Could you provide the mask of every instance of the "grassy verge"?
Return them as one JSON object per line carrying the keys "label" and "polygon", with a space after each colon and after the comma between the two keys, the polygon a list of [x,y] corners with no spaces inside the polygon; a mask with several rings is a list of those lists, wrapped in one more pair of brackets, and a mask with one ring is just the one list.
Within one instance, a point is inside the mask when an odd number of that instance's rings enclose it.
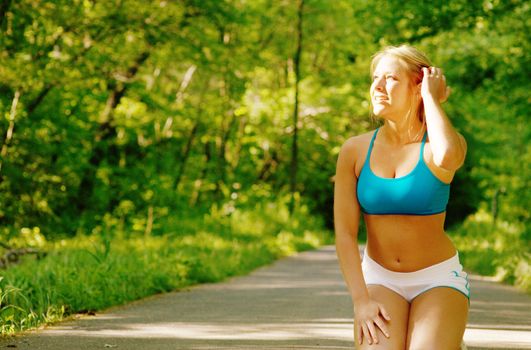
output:
{"label": "grassy verge", "polygon": [[147,236],[139,235],[127,237],[121,232],[102,232],[97,235],[76,237],[75,239],[47,242],[34,233],[42,248],[50,253],[41,260],[28,259],[23,263],[2,272],[0,283],[0,332],[3,336],[57,321],[75,313],[99,310],[154,294],[178,289],[191,284],[219,281],[230,276],[243,274],[283,256],[334,242],[331,233],[323,229],[319,219],[306,213],[304,208],[295,216],[290,217],[284,205],[270,203],[255,206],[252,210],[233,210],[230,216],[173,217],[166,227],[175,227],[162,236]]}
{"label": "grassy verge", "polygon": [[511,223],[500,220],[495,221],[490,214],[480,211],[470,216],[460,225],[449,233],[457,247],[463,264],[466,268],[485,276],[494,276],[497,280],[511,284],[526,292],[531,294],[531,253],[529,228],[523,223]]}

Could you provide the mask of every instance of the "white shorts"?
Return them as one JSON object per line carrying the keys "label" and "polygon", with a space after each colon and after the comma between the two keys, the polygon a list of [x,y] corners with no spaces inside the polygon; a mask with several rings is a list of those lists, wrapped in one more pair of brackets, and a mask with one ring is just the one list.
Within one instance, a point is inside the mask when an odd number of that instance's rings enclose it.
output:
{"label": "white shorts", "polygon": [[470,303],[470,288],[467,273],[463,271],[457,252],[452,258],[419,270],[411,272],[397,272],[386,269],[368,256],[365,251],[362,262],[362,269],[365,281],[367,285],[373,284],[382,285],[394,291],[402,296],[409,302],[422,293],[433,288],[440,287],[447,287],[455,289],[465,295]]}

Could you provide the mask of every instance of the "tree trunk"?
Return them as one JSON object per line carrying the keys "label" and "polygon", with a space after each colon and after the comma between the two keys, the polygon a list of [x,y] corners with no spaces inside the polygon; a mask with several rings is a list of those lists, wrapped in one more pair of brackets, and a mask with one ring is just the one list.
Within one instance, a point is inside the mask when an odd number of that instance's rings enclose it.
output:
{"label": "tree trunk", "polygon": [[271,154],[270,156],[267,156],[257,178],[257,182],[262,182],[267,180],[272,172],[274,171],[276,166],[279,162],[277,153],[275,149],[272,149]]}
{"label": "tree trunk", "polygon": [[0,27],[3,31],[6,15],[8,10],[9,10],[12,0],[4,0],[0,1]]}
{"label": "tree trunk", "polygon": [[[185,170],[186,164],[190,154],[194,139],[195,139],[200,123],[201,118],[203,111],[203,107],[206,104],[202,102],[209,85],[209,81],[210,80],[206,79],[200,94],[199,105],[196,121],[190,132],[181,162],[178,173],[175,179],[174,178],[173,188],[177,191],[179,185]],[[189,78],[185,78],[177,94],[177,101],[183,102],[182,93],[188,85],[192,75],[196,68],[189,68],[186,75],[189,75]]]}
{"label": "tree trunk", "polygon": [[239,119],[238,128],[237,132],[238,134],[235,139],[235,143],[234,158],[233,164],[231,164],[231,171],[234,175],[235,174],[237,173],[241,158],[242,142],[239,142],[244,139],[245,135],[245,127],[247,123],[247,117],[243,116]]}
{"label": "tree trunk", "polygon": [[47,83],[44,88],[40,91],[36,98],[31,101],[28,105],[27,112],[31,115],[37,107],[51,90],[54,86],[55,85],[51,83]]}
{"label": "tree trunk", "polygon": [[289,209],[290,214],[293,214],[295,203],[295,195],[297,180],[298,147],[297,141],[298,131],[299,94],[300,68],[300,60],[302,48],[302,41],[303,37],[302,32],[302,24],[304,0],[300,0],[299,4],[298,13],[297,33],[298,35],[297,48],[294,59],[295,81],[295,99],[293,115],[293,128],[292,151],[292,155],[290,171],[290,185],[291,199]]}
{"label": "tree trunk", "polygon": [[[104,159],[109,159],[112,164],[117,164],[119,157],[118,151],[114,141],[117,134],[114,124],[113,115],[115,109],[119,104],[128,89],[129,85],[119,82],[112,82],[107,85],[110,92],[106,105],[99,118],[99,126],[96,132],[91,156],[89,158],[89,166],[87,170],[84,174],[79,187],[76,203],[79,211],[82,212],[87,208],[87,201],[92,195],[96,170]],[[146,61],[149,56],[149,51],[141,53],[126,72],[126,80],[128,81],[135,77],[141,65]],[[111,199],[110,209],[116,205],[117,199]]]}
{"label": "tree trunk", "polygon": [[[0,153],[0,175],[2,170],[3,162],[7,155],[7,150],[13,136],[15,123],[16,112],[18,103],[20,96],[20,92],[21,91],[17,90],[14,95],[10,112],[9,119],[9,124]],[[3,180],[3,176],[0,176],[0,184]]]}
{"label": "tree trunk", "polygon": [[146,226],[144,234],[146,238],[147,237],[150,236],[152,231],[153,223],[153,207],[151,204],[148,208],[148,213],[146,221]]}
{"label": "tree trunk", "polygon": [[193,142],[197,133],[198,128],[199,124],[199,121],[196,121],[191,130],[188,137],[183,154],[180,165],[179,170],[175,179],[174,178],[173,188],[177,191],[183,174],[184,174],[186,164],[189,157]]}
{"label": "tree trunk", "polygon": [[202,170],[201,174],[198,179],[195,180],[194,184],[194,188],[191,196],[189,202],[190,207],[195,206],[200,200],[200,189],[203,181],[206,177],[210,162],[212,157],[211,158],[210,142],[207,141],[204,145],[205,159],[205,165]]}
{"label": "tree trunk", "polygon": [[232,129],[236,123],[236,116],[233,112],[225,130],[222,130],[221,141],[219,150],[217,166],[217,170],[218,178],[216,182],[215,196],[219,201],[221,198],[221,187],[226,181],[227,176],[226,175],[226,146],[231,134]]}

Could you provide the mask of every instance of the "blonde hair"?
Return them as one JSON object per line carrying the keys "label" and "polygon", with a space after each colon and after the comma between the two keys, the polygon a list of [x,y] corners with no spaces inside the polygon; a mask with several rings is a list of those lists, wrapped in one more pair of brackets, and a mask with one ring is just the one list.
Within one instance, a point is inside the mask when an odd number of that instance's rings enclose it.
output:
{"label": "blonde hair", "polygon": [[[398,46],[387,46],[373,55],[370,67],[370,73],[371,79],[377,65],[382,57],[390,55],[396,57],[404,69],[409,78],[409,82],[411,93],[411,101],[406,119],[409,121],[411,117],[412,110],[414,107],[414,92],[417,86],[422,80],[422,68],[432,66],[432,64],[425,54],[414,47],[406,44]],[[421,135],[423,135],[426,127],[425,114],[422,100],[420,100],[416,114],[417,117],[422,124]]]}

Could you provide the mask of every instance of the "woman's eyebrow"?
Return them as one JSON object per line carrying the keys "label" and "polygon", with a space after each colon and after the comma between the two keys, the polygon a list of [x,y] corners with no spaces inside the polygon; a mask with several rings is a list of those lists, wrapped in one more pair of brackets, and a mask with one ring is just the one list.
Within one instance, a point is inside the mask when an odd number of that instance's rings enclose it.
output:
{"label": "woman's eyebrow", "polygon": [[391,71],[387,71],[382,73],[378,72],[374,72],[373,75],[373,76],[381,74],[388,75],[386,74],[397,75],[400,73],[396,71],[396,72]]}

